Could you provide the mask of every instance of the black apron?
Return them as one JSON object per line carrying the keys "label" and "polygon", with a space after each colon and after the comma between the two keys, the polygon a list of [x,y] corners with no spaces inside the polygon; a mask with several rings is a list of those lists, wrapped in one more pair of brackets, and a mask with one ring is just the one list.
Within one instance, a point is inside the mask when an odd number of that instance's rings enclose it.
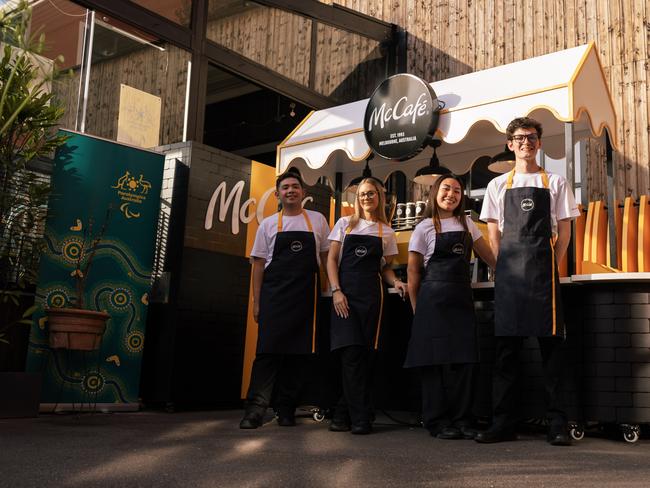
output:
{"label": "black apron", "polygon": [[504,201],[504,225],[496,267],[495,282],[495,336],[543,337],[556,336],[565,337],[565,332],[558,274],[553,244],[551,217],[551,200],[547,173],[540,169],[544,188],[530,187],[511,188],[515,172],[511,171],[508,177]]}
{"label": "black apron", "polygon": [[471,363],[478,362],[479,350],[469,265],[472,248],[472,238],[470,233],[465,231],[440,232],[436,237],[435,249],[427,264],[418,295],[416,309],[404,367],[408,368],[434,365]]}
{"label": "black apron", "polygon": [[278,217],[278,229],[275,241],[272,259],[264,272],[260,298],[257,353],[286,354],[307,354],[315,352],[317,294],[319,290],[318,267],[316,243],[311,223],[307,214],[303,209],[302,214],[310,231],[282,231],[282,211]]}
{"label": "black apron", "polygon": [[340,286],[347,299],[349,307],[349,314],[347,318],[339,317],[332,306],[331,319],[331,350],[353,345],[367,346],[374,349],[378,348],[384,294],[381,273],[381,261],[383,254],[382,224],[377,222],[379,237],[366,235],[347,234],[343,244],[341,261],[339,267],[339,276]]}

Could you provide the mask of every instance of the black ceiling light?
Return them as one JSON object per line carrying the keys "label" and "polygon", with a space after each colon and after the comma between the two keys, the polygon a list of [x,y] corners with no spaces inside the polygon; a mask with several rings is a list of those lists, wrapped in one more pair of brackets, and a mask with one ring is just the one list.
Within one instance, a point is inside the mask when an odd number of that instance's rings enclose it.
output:
{"label": "black ceiling light", "polygon": [[428,165],[418,170],[415,175],[414,182],[423,185],[433,185],[433,184],[439,176],[451,174],[451,171],[447,168],[441,166],[437,155],[436,150],[442,143],[442,141],[436,139],[431,142],[431,146],[433,147],[433,153]]}
{"label": "black ceiling light", "polygon": [[506,144],[503,152],[499,153],[490,159],[490,163],[487,168],[490,171],[494,173],[505,173],[511,171],[514,166],[515,162],[515,156],[514,152],[510,150]]}
{"label": "black ceiling light", "polygon": [[350,192],[356,192],[357,187],[364,179],[369,178],[373,178],[372,173],[369,167],[369,161],[375,156],[372,153],[366,160],[365,166],[361,176],[356,177],[351,180],[345,191]]}

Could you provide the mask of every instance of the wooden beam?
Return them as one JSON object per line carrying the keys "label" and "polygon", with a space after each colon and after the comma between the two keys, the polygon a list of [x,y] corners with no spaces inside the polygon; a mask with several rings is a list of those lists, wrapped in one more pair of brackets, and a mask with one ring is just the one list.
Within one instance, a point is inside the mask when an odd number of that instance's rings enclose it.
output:
{"label": "wooden beam", "polygon": [[255,0],[256,3],[294,13],[340,29],[382,42],[387,41],[392,41],[394,28],[393,24],[381,21],[375,18],[337,4],[328,5],[315,0]]}
{"label": "wooden beam", "polygon": [[112,0],[108,2],[104,0],[74,0],[74,2],[89,9],[96,10],[135,27],[141,30],[179,47],[189,50],[191,46],[192,32],[190,28],[182,26],[175,22],[132,2],[125,0]]}
{"label": "wooden beam", "polygon": [[187,115],[186,140],[191,140],[203,143],[204,137],[205,107],[206,103],[207,89],[208,59],[205,53],[205,38],[207,26],[207,13],[208,9],[207,0],[193,1],[192,15],[191,62],[191,68],[189,80],[189,94],[187,102],[189,109]]}
{"label": "wooden beam", "polygon": [[237,53],[207,40],[205,52],[210,61],[227,71],[274,91],[314,109],[321,109],[337,105],[336,101],[304,86],[280,74]]}

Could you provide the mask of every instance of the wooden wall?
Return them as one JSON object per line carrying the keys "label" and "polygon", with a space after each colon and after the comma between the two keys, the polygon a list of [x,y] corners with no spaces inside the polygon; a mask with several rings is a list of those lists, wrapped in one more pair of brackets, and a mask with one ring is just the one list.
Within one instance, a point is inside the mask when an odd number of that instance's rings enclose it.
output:
{"label": "wooden wall", "polygon": [[[341,5],[382,20],[396,24],[408,32],[407,70],[428,80],[438,80],[517,61],[595,41],[619,116],[618,137],[621,144],[615,156],[617,198],[650,194],[650,116],[649,109],[650,81],[648,73],[650,34],[650,4],[646,0],[383,0],[335,0]],[[343,103],[367,96],[387,72],[379,43],[317,23],[314,37],[311,20],[279,10],[247,4],[242,12],[241,2],[230,2],[233,6],[210,11],[208,38],[323,94]],[[120,81],[163,98],[162,144],[181,140],[183,107],[188,54],[170,47],[165,53],[157,54],[150,50],[102,63],[93,69],[88,124],[90,131],[106,137],[114,137],[116,130],[117,95]],[[605,196],[602,142],[592,141],[589,145],[588,183],[591,199]],[[74,83],[67,83],[71,96],[77,88]],[[310,59],[315,36],[315,62]],[[228,3],[213,2],[214,8]]]}
{"label": "wooden wall", "polygon": [[[646,0],[403,0],[337,0],[341,5],[401,26],[408,32],[408,71],[429,80],[438,80],[517,61],[595,41],[619,118],[618,137],[621,144],[615,156],[617,198],[650,194],[650,132],[648,99],[650,94],[649,55],[650,47],[650,3]],[[591,198],[601,197],[606,193],[602,167],[603,148],[593,141],[588,148],[590,159],[588,178]]]}
{"label": "wooden wall", "polygon": [[[313,23],[310,19],[281,10],[260,6],[250,7],[220,15],[218,10],[210,13],[207,38],[277,72],[290,79],[342,103],[366,97],[385,76],[385,59],[380,51],[378,42],[319,23]],[[312,37],[314,24],[316,25],[315,43],[316,65],[311,67]]]}
{"label": "wooden wall", "polygon": [[[161,98],[161,110],[160,145],[169,144],[181,141],[183,135],[184,111],[187,76],[187,64],[190,58],[189,53],[173,46],[166,45],[164,51],[149,47],[133,52],[126,56],[118,57],[92,64],[89,88],[86,124],[86,132],[102,137],[115,140],[117,136],[120,84],[123,83]],[[54,86],[54,91],[58,99],[64,101],[66,112],[60,127],[74,129],[78,101],[79,73],[77,69],[69,76],[60,77]]]}

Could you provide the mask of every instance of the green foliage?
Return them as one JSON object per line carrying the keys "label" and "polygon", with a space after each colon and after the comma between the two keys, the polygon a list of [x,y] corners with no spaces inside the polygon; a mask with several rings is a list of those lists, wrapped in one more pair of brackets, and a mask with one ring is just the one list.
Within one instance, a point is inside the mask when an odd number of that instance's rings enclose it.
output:
{"label": "green foliage", "polygon": [[39,255],[42,250],[42,245],[37,238],[43,227],[50,190],[50,184],[32,170],[31,166],[35,161],[51,156],[56,148],[65,143],[65,137],[57,134],[56,126],[63,113],[62,107],[57,103],[49,89],[56,72],[53,62],[41,56],[44,51],[45,41],[43,34],[37,38],[28,36],[31,11],[26,1],[21,1],[15,8],[0,12],[0,257],[0,310],[4,310],[4,317],[0,316],[0,341],[4,341],[5,330],[14,325],[29,323],[28,316],[11,320],[12,308],[21,305],[20,297],[25,295],[27,289],[35,284]]}

